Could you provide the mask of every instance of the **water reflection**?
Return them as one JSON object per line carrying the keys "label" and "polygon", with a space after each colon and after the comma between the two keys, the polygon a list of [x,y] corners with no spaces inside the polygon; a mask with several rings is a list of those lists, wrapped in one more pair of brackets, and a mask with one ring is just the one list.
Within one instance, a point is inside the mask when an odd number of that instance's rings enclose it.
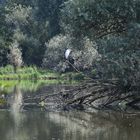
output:
{"label": "water reflection", "polygon": [[[39,112],[21,112],[21,116],[20,114],[21,120],[22,121],[18,122],[18,127],[11,113],[7,111],[2,111],[4,112],[0,112],[0,135],[2,139],[3,140],[94,140],[92,139],[101,140],[138,140],[140,139],[140,135],[139,131],[140,125],[139,123],[140,119],[138,116],[129,116],[131,117],[125,116],[124,117],[114,114],[107,114],[109,113],[101,114],[92,114],[81,112],[63,112],[59,113]],[[131,122],[131,126],[129,125]]]}
{"label": "water reflection", "polygon": [[23,101],[23,96],[21,90],[18,86],[15,86],[14,91],[14,93],[12,97],[11,104],[11,109],[12,115],[15,117],[16,121],[20,113],[20,111],[23,111],[21,109]]}
{"label": "water reflection", "polygon": [[24,134],[19,131],[20,128],[21,130],[22,124],[23,122],[25,118],[24,119],[24,114],[22,112],[23,97],[20,87],[17,85],[14,87],[13,94],[9,100],[10,102],[9,101],[10,106],[10,110],[9,114],[10,113],[9,115],[11,116],[11,122],[12,120],[14,124],[13,125],[13,129],[10,129],[8,133],[7,131],[6,139],[8,140],[8,139],[10,140],[12,138],[14,140],[25,140],[27,138]]}
{"label": "water reflection", "polygon": [[27,111],[23,110],[23,106],[25,97],[30,97],[32,93],[35,97],[37,94],[42,95],[42,93],[51,94],[64,90],[64,91],[69,87],[65,86],[45,86],[40,88],[36,91],[31,92],[22,90],[20,86],[16,85],[11,92],[11,94],[4,98],[8,98],[9,110],[0,111],[0,139],[3,140],[95,140],[140,140],[140,134],[139,132],[140,128],[140,115],[131,115],[133,114],[127,115],[125,114],[95,111],[94,113],[76,112],[61,112],[57,113],[51,112],[46,112],[37,110],[33,111],[33,110]]}

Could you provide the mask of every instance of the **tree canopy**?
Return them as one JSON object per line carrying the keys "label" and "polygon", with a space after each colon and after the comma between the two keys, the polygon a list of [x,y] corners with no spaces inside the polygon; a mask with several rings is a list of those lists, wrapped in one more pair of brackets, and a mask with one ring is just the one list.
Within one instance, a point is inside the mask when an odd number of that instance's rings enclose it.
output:
{"label": "tree canopy", "polygon": [[25,65],[34,65],[63,72],[69,70],[70,66],[65,62],[64,55],[65,50],[69,48],[72,50],[72,56],[74,60],[74,66],[81,71],[87,71],[93,72],[96,77],[104,79],[119,79],[121,84],[127,86],[136,86],[140,84],[140,34],[139,36],[140,28],[140,1],[138,0],[88,0],[13,0],[5,0],[0,5],[0,66],[5,65],[9,63],[7,57],[13,43],[17,40],[19,50],[21,50],[21,54]]}

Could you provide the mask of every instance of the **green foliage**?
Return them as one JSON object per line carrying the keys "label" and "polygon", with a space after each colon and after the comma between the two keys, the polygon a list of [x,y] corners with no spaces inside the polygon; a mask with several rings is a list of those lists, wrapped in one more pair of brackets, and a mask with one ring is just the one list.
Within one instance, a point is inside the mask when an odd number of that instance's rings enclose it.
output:
{"label": "green foliage", "polygon": [[1,75],[10,73],[14,73],[13,68],[13,66],[9,65],[5,66],[7,67],[1,67],[0,69],[0,73]]}
{"label": "green foliage", "polygon": [[[119,79],[119,83],[123,86],[138,86],[140,83],[140,36],[139,34],[140,30],[140,0],[63,0],[30,0],[32,1],[24,0],[10,0],[0,7],[0,66],[7,65],[7,60],[6,56],[11,47],[10,44],[17,40],[21,49],[23,60],[25,65],[33,65],[42,66],[48,69],[64,72],[66,71],[75,70],[69,64],[65,62],[64,55],[65,50],[68,48],[72,49],[71,57],[74,59],[74,67],[82,71],[91,71],[94,77],[101,78],[105,80],[110,79]],[[23,71],[24,68],[15,76],[20,79],[30,77],[38,77],[39,73],[38,71],[31,67]],[[11,70],[1,68],[0,72],[1,76]],[[52,76],[51,71],[47,76],[42,72],[47,77]],[[10,73],[13,73],[12,69]]]}
{"label": "green foliage", "polygon": [[111,36],[108,38],[101,39],[99,42],[100,46],[100,48],[99,50],[102,55],[102,59],[99,61],[97,65],[96,65],[99,72],[102,73],[102,77],[103,79],[112,78],[119,78],[121,84],[127,86],[127,85],[134,86],[138,86],[140,83],[139,84],[140,75],[139,71],[140,71],[140,48],[139,49],[140,41],[140,35],[139,37],[140,26],[135,24],[134,24],[128,29],[125,36],[124,35],[118,36]]}
{"label": "green foliage", "polygon": [[0,70],[0,80],[26,80],[30,79],[28,80],[34,79],[38,79],[40,76],[40,74],[37,68],[35,67],[26,67],[18,68],[15,75],[13,66],[9,65],[5,67],[1,67]]}
{"label": "green foliage", "polygon": [[[139,34],[140,30],[140,22],[139,24],[140,18],[139,10],[140,0],[133,1],[135,0],[123,0],[125,1],[119,0],[116,1],[112,0],[87,0],[89,1],[83,0],[70,0],[65,2],[62,10],[61,11],[61,26],[64,32],[79,39],[80,42],[84,37],[88,37],[89,39],[97,44],[95,48],[100,55],[100,59],[95,59],[98,61],[94,61],[93,66],[96,72],[97,76],[95,76],[105,80],[110,79],[118,79],[120,85],[130,88],[136,86],[138,87],[140,83],[140,72],[139,74],[140,69],[139,65],[140,55],[140,38]],[[86,52],[84,56],[88,53]]]}
{"label": "green foliage", "polygon": [[77,37],[85,35],[87,36],[87,35],[94,38],[96,37],[100,37],[113,32],[118,33],[119,33],[124,30],[125,30],[126,25],[131,21],[135,19],[136,14],[135,13],[135,1],[131,0],[118,0],[114,2],[114,0],[105,0],[107,1],[101,0],[70,0],[64,3],[64,7],[61,11],[61,25],[64,31],[73,35]]}
{"label": "green foliage", "polygon": [[[2,28],[0,30],[1,30],[0,35],[0,43],[2,42],[3,45],[2,48],[4,48],[6,43],[6,47],[7,46],[16,40],[18,41],[20,49],[21,47],[22,49],[23,59],[25,64],[29,65],[33,65],[34,64],[38,66],[41,66],[43,57],[45,50],[45,42],[51,37],[59,32],[58,16],[59,6],[61,4],[61,0],[60,1],[56,1],[42,0],[41,2],[37,0],[26,1],[16,0],[10,0],[8,1],[2,5],[2,8],[0,7],[2,10],[0,10],[0,24]],[[4,65],[4,62],[3,57],[1,60]],[[0,55],[1,57],[1,52]],[[1,43],[0,46],[1,47]]]}
{"label": "green foliage", "polygon": [[[47,81],[52,80],[52,82],[55,80],[60,82],[64,82],[65,80],[68,81],[66,80],[70,81],[72,77],[73,80],[77,80],[76,75],[79,75],[75,73],[67,73],[63,75],[60,74],[62,73],[55,72],[51,70],[44,69],[40,69],[35,66],[25,67],[18,68],[16,73],[15,74],[13,66],[9,65],[5,66],[7,67],[1,67],[0,70],[0,80],[14,80],[12,81],[17,80],[17,81],[26,80],[45,80]],[[68,75],[70,75],[71,78],[68,78],[66,78],[70,76]]]}

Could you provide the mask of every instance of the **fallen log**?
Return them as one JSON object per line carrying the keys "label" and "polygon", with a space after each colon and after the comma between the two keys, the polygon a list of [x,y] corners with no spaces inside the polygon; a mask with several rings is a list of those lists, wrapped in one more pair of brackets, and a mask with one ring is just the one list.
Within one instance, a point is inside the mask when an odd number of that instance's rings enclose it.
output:
{"label": "fallen log", "polygon": [[93,80],[87,83],[84,83],[80,85],[75,87],[68,90],[63,90],[57,93],[53,94],[46,95],[45,93],[41,95],[24,99],[24,103],[25,101],[26,103],[31,100],[37,104],[44,102],[44,105],[47,110],[49,110],[49,106],[51,108],[63,109],[67,107],[67,108],[71,108],[72,107],[74,109],[80,106],[84,109],[92,108],[105,109],[105,108],[108,109],[108,108],[126,111],[131,107],[131,109],[136,110],[140,110],[140,96],[138,92],[139,91],[136,91],[132,88],[127,91],[120,87],[117,80],[108,80],[104,81],[100,80]]}

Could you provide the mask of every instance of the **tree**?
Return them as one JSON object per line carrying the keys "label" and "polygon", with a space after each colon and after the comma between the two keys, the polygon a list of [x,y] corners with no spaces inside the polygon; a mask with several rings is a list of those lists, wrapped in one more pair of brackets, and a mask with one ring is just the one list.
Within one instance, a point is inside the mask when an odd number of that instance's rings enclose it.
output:
{"label": "tree", "polygon": [[7,26],[5,19],[6,11],[3,5],[1,3],[0,6],[0,28],[1,26],[0,31],[0,66],[4,66],[8,63],[7,56],[8,51],[8,47],[12,40],[12,30],[8,27],[10,26]]}
{"label": "tree", "polygon": [[70,33],[77,37],[82,36],[86,36],[94,38],[99,38],[104,36],[108,34],[119,33],[123,32],[126,28],[129,23],[130,22],[134,20],[136,15],[135,10],[135,1],[133,0],[118,0],[114,2],[114,0],[105,0],[107,1],[101,0],[70,0],[66,2],[65,2],[63,7],[61,11],[61,26],[64,32],[66,33]]}
{"label": "tree", "polygon": [[[71,56],[74,60],[74,64],[73,64],[77,69],[82,70],[91,69],[96,60],[100,58],[100,56],[96,50],[97,44],[86,37],[81,40],[77,42],[77,40],[68,35],[66,36],[61,34],[59,35],[54,37],[47,43],[46,44],[46,50],[43,61],[43,65],[44,67],[54,69],[58,71],[63,71],[63,72],[71,69],[64,57],[64,54],[67,48],[72,49],[72,53]],[[79,46],[80,44],[80,50],[77,46],[77,45]]]}
{"label": "tree", "polygon": [[[105,80],[110,79],[115,79],[119,80],[119,85],[126,87],[128,91],[132,87],[138,87],[140,79],[140,72],[139,74],[140,69],[139,65],[140,55],[140,38],[139,34],[140,28],[140,17],[139,10],[140,0],[123,0],[125,1],[119,0],[116,1],[112,0],[105,0],[107,1],[101,0],[70,0],[65,2],[61,11],[61,24],[62,30],[65,34],[69,34],[75,38],[79,38],[79,43],[84,39],[82,38],[88,37],[89,39],[97,44],[97,51],[101,56],[99,60],[94,62],[94,67],[97,73],[100,73],[100,78]],[[80,46],[82,51],[83,49],[82,44]],[[79,51],[80,53],[80,48]],[[85,55],[88,53],[84,54]]]}
{"label": "tree", "polygon": [[112,35],[103,39],[99,40],[98,44],[99,46],[98,52],[102,55],[102,59],[97,63],[96,67],[98,72],[102,73],[102,78],[105,79],[119,79],[119,84],[123,85],[121,86],[129,87],[128,89],[131,87],[138,87],[138,86],[140,83],[139,81],[140,77],[140,72],[139,74],[140,68],[140,43],[140,34],[139,36],[140,28],[140,24],[136,23],[130,26],[125,33],[125,35],[123,34],[119,36],[116,36]]}
{"label": "tree", "polygon": [[22,59],[22,55],[21,50],[17,47],[19,47],[19,45],[17,41],[15,41],[15,42],[11,44],[10,49],[10,53],[8,55],[9,62],[13,65],[14,69],[15,74],[18,66],[19,67],[22,66],[23,62]]}
{"label": "tree", "polygon": [[69,36],[65,36],[60,34],[60,35],[54,37],[47,43],[46,44],[46,50],[43,60],[43,67],[49,68],[54,70],[65,71],[66,68],[68,68],[68,66],[65,62],[64,55],[65,51],[67,48],[71,48],[71,38]]}
{"label": "tree", "polygon": [[[12,37],[12,41],[17,40],[19,44],[20,48],[22,48],[23,59],[26,64],[29,65],[34,65],[41,66],[43,57],[45,50],[45,44],[46,40],[48,40],[50,32],[52,33],[52,31],[48,28],[49,26],[49,19],[47,14],[46,17],[44,17],[44,20],[39,20],[38,17],[41,17],[43,16],[41,15],[38,16],[38,11],[42,10],[44,10],[39,8],[40,4],[39,2],[38,4],[38,0],[33,0],[29,2],[30,1],[9,0],[11,1],[8,1],[5,7],[6,11],[7,11],[6,18],[7,25],[9,25],[13,32]],[[43,14],[42,12],[39,14]],[[48,5],[50,4],[48,3],[47,3]]]}

